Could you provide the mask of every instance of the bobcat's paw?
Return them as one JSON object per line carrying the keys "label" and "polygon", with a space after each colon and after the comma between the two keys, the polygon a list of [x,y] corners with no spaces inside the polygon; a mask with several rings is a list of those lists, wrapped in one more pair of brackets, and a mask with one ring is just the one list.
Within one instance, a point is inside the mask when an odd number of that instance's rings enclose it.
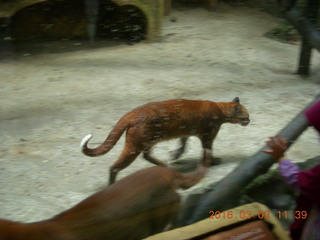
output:
{"label": "bobcat's paw", "polygon": [[175,160],[179,158],[183,153],[183,149],[182,148],[178,148],[178,149],[171,151],[170,150],[170,154],[171,160]]}
{"label": "bobcat's paw", "polygon": [[221,164],[221,158],[216,157],[212,157],[211,160],[211,165],[217,165]]}

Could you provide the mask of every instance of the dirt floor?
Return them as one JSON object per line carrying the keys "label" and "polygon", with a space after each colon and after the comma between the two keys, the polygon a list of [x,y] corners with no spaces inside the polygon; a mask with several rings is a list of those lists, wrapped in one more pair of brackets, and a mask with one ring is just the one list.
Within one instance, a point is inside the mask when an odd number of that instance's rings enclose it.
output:
{"label": "dirt floor", "polygon": [[[30,49],[26,48],[15,52],[10,48],[0,63],[0,132],[1,136],[0,157],[0,218],[23,221],[35,221],[50,217],[68,208],[107,184],[108,166],[116,160],[123,147],[123,137],[107,155],[97,158],[86,157],[80,151],[79,144],[82,138],[89,133],[93,133],[92,146],[102,142],[117,120],[128,111],[147,102],[175,98],[199,99],[217,101],[229,101],[238,96],[242,104],[247,107],[251,115],[251,123],[246,127],[228,124],[223,126],[214,144],[215,154],[223,159],[222,165],[212,167],[206,178],[191,190],[181,192],[183,195],[200,190],[210,182],[217,181],[234,169],[240,161],[252,155],[262,147],[267,137],[276,133],[283,127],[319,93],[320,75],[320,55],[314,51],[310,78],[301,78],[295,74],[300,46],[274,41],[262,35],[282,23],[281,19],[253,8],[222,4],[217,11],[209,12],[201,8],[175,8],[169,16],[165,17],[161,40],[153,43],[142,42],[134,45],[118,44],[88,48],[78,41],[49,42]],[[315,131],[308,129],[290,149],[287,156],[296,161],[301,161],[319,154],[319,140]],[[190,138],[188,148],[181,161],[197,162],[201,155],[201,147],[198,138]],[[153,154],[169,163],[169,151],[177,148],[177,141],[158,144]],[[151,165],[140,156],[133,164],[119,174],[119,178]]]}

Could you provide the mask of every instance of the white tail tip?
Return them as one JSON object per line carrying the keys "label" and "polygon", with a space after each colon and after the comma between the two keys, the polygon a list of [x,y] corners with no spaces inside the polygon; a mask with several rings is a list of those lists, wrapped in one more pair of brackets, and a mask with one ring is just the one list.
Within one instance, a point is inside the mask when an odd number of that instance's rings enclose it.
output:
{"label": "white tail tip", "polygon": [[92,137],[92,134],[89,134],[83,138],[80,144],[80,148],[83,149],[87,147],[87,144]]}

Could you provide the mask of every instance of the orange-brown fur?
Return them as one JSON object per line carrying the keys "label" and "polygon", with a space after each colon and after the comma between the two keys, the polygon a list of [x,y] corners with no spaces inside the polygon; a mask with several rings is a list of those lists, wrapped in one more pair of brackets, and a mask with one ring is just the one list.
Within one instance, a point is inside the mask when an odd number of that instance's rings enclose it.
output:
{"label": "orange-brown fur", "polygon": [[[174,153],[174,158],[178,158],[184,151],[186,142],[188,136],[197,136],[201,140],[203,149],[212,150],[212,143],[223,123],[238,123],[245,126],[250,122],[248,111],[240,102],[239,98],[235,98],[232,102],[219,102],[178,99],[156,102],[152,102],[139,107],[125,114],[118,122],[106,139],[99,147],[92,149],[88,148],[87,145],[92,136],[88,135],[82,140],[81,145],[82,151],[85,155],[94,157],[102,155],[108,152],[116,143],[126,130],[126,140],[124,149],[116,162],[111,166],[109,183],[111,184],[115,181],[117,173],[132,163],[141,152],[143,152],[144,158],[152,163],[159,165],[164,165],[161,161],[151,156],[150,153],[152,146],[161,141],[181,137],[181,147]],[[210,158],[213,164],[217,164],[219,160],[213,157],[208,153],[203,156]]]}
{"label": "orange-brown fur", "polygon": [[190,174],[181,174],[169,168],[161,166],[157,166],[141,170],[118,181],[114,184],[92,195],[78,204],[48,220],[27,224],[0,219],[0,240],[105,240],[107,239],[118,240],[128,239],[133,240],[139,240],[153,234],[160,232],[176,218],[179,208],[180,199],[176,191],[178,188],[186,189],[194,185],[201,180],[207,170],[208,164],[200,164],[195,172]]}

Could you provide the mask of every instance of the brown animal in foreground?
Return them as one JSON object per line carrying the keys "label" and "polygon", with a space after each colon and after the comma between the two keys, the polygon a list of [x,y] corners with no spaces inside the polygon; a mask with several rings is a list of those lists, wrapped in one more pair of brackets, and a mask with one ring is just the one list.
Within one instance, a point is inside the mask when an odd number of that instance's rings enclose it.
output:
{"label": "brown animal in foreground", "polygon": [[0,240],[105,240],[107,239],[118,240],[128,239],[133,240],[139,240],[153,234],[163,231],[166,226],[176,218],[179,208],[180,199],[175,189],[186,189],[191,187],[201,180],[207,170],[207,166],[200,164],[195,172],[190,174],[181,174],[169,168],[161,166],[157,166],[141,170],[118,181],[114,184],[94,194],[68,210],[61,213],[50,219],[33,223],[20,223],[7,220],[0,220]]}
{"label": "brown animal in foreground", "polygon": [[164,163],[150,155],[151,149],[158,142],[175,138],[181,138],[181,147],[174,152],[174,159],[178,158],[184,152],[187,139],[188,136],[197,136],[201,140],[203,149],[207,149],[208,154],[203,155],[210,159],[212,165],[220,163],[220,159],[212,157],[209,153],[212,149],[212,143],[223,123],[238,123],[244,127],[250,123],[248,111],[244,106],[240,104],[240,100],[236,97],[232,102],[222,102],[202,101],[178,99],[156,102],[152,102],[138,107],[124,115],[117,123],[104,142],[99,147],[92,149],[88,148],[87,145],[92,136],[91,134],[87,135],[80,143],[82,151],[85,155],[93,157],[100,156],[110,151],[126,130],[126,139],[125,146],[119,158],[110,168],[110,173],[109,184],[115,183],[117,173],[132,163],[141,152],[146,160],[157,165],[164,165]]}

